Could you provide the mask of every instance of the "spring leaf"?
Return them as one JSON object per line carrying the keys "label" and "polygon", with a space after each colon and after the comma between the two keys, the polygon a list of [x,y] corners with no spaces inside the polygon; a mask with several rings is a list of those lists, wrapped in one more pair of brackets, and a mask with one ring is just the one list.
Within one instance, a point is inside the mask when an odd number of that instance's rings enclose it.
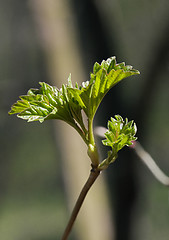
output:
{"label": "spring leaf", "polygon": [[135,136],[137,130],[136,125],[133,121],[128,122],[128,121],[127,117],[124,121],[123,118],[121,116],[117,115],[116,114],[115,118],[111,118],[111,121],[108,121],[108,130],[105,134],[106,139],[102,141],[104,145],[109,146],[112,148],[113,152],[117,152],[116,153],[120,150],[125,146],[127,146],[132,145],[132,141],[135,141],[137,138]]}
{"label": "spring leaf", "polygon": [[95,63],[93,68],[93,72],[90,76],[90,80],[86,88],[82,88],[79,92],[79,94],[85,106],[84,110],[89,118],[93,118],[97,110],[97,109],[104,97],[111,88],[123,79],[130,76],[137,74],[139,74],[139,71],[134,69],[129,65],[125,65],[125,63],[116,64],[116,59],[115,57],[111,57],[106,60],[107,61],[103,60],[101,64]]}

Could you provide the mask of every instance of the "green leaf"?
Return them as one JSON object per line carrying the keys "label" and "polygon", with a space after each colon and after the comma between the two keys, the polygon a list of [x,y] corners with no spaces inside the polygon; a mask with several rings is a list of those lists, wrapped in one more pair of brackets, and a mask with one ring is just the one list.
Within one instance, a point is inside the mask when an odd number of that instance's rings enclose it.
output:
{"label": "green leaf", "polygon": [[[18,101],[13,105],[9,114],[18,114],[17,116],[20,118],[27,120],[28,122],[37,121],[43,122],[44,120],[51,119],[58,119],[63,120],[67,122],[72,125],[74,124],[75,126],[75,120],[72,114],[71,110],[72,109],[76,112],[77,117],[80,118],[81,116],[79,112],[81,108],[80,107],[79,105],[75,103],[71,97],[72,97],[67,91],[67,86],[62,84],[62,88],[60,90],[55,87],[53,87],[46,83],[42,82],[40,82],[41,88],[39,89],[30,89],[27,94],[28,95],[22,96],[19,98],[22,99]],[[70,77],[69,76],[68,85],[69,87],[72,86]],[[72,108],[70,109],[69,103],[70,104]]]}
{"label": "green leaf", "polygon": [[139,74],[139,71],[134,69],[129,65],[125,65],[125,63],[116,64],[116,59],[115,57],[111,57],[106,60],[107,61],[103,60],[101,64],[95,63],[93,69],[93,73],[91,73],[90,80],[87,85],[87,86],[81,88],[78,94],[79,94],[85,106],[83,108],[89,118],[93,118],[103,98],[110,89],[124,78],[137,74]]}
{"label": "green leaf", "polygon": [[108,121],[108,130],[105,134],[106,139],[102,141],[104,145],[109,146],[111,147],[113,152],[116,153],[120,150],[125,146],[127,146],[132,145],[132,141],[135,141],[137,138],[135,136],[137,130],[136,125],[133,121],[128,122],[128,121],[127,117],[124,121],[123,118],[121,116],[117,115],[116,114],[115,118],[111,118],[111,121]]}
{"label": "green leaf", "polygon": [[111,121],[108,121],[108,130],[105,134],[106,139],[102,141],[104,145],[111,147],[112,150],[108,152],[108,157],[101,162],[98,167],[101,170],[106,169],[109,165],[111,163],[115,161],[118,155],[118,151],[122,149],[125,145],[126,146],[132,145],[132,141],[135,141],[137,138],[135,136],[137,130],[136,125],[133,121],[128,122],[128,121],[127,117],[124,121],[123,118],[121,116],[117,115],[115,115],[115,118],[111,118]]}

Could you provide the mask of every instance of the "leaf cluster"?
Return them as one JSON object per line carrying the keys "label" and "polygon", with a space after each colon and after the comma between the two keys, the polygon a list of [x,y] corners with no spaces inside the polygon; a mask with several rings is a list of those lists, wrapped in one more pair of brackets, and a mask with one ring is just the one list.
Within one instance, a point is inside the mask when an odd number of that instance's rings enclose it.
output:
{"label": "leaf cluster", "polygon": [[13,105],[10,114],[18,114],[18,118],[19,117],[28,121],[29,122],[34,121],[38,121],[42,122],[51,118],[56,119],[60,119],[65,121],[69,123],[74,123],[74,119],[78,122],[81,121],[80,111],[84,110],[88,118],[93,118],[99,105],[106,94],[112,87],[123,79],[130,76],[136,74],[140,73],[136,70],[131,67],[133,66],[125,66],[125,63],[116,64],[116,57],[112,57],[105,60],[100,64],[96,62],[93,68],[93,73],[90,74],[90,81],[83,82],[81,87],[76,82],[75,87],[73,87],[70,76],[69,76],[67,85],[63,84],[61,89],[53,87],[46,83],[40,81],[41,89],[30,89],[27,94],[28,95],[21,96],[19,101]]}
{"label": "leaf cluster", "polygon": [[[67,84],[62,85],[61,90],[44,82],[40,82],[40,89],[30,89],[26,95],[20,96],[20,100],[14,103],[9,114],[17,114],[18,117],[28,121],[28,122],[37,121],[41,122],[51,119],[58,119],[64,121],[76,129],[83,139],[89,148],[89,154],[90,158],[96,159],[97,157],[96,149],[94,140],[92,123],[96,112],[101,102],[108,91],[115,85],[123,79],[132,75],[139,74],[139,71],[134,69],[129,65],[125,65],[124,62],[117,64],[115,56],[104,60],[100,64],[96,62],[93,67],[93,71],[90,75],[90,80],[85,82],[80,86],[76,83],[74,87],[71,80],[71,75],[69,76]],[[132,124],[125,122],[125,125],[121,118],[116,116],[116,121],[112,118],[108,125],[110,130],[106,135],[107,140],[103,141],[104,144],[110,146],[118,152],[124,145],[129,145],[130,141],[129,135],[131,135],[130,129]],[[83,111],[88,120],[88,126],[85,126],[82,113]],[[121,130],[121,123],[125,126]]]}

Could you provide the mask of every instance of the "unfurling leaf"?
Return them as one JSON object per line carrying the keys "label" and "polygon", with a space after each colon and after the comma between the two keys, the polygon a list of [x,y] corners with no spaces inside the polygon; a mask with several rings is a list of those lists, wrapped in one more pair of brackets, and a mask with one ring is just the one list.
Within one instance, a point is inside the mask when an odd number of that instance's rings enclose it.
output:
{"label": "unfurling leaf", "polygon": [[132,145],[132,141],[135,141],[137,138],[135,136],[137,130],[136,125],[133,121],[128,122],[128,121],[127,117],[124,121],[123,118],[121,116],[117,115],[116,114],[115,118],[111,118],[111,121],[108,121],[108,130],[105,134],[106,139],[102,141],[104,145],[109,146],[113,149],[113,151],[117,152],[127,145],[127,146]]}
{"label": "unfurling leaf", "polygon": [[104,145],[109,146],[113,149],[109,152],[108,158],[106,159],[101,163],[100,164],[100,169],[104,169],[105,168],[117,158],[117,154],[119,150],[121,150],[124,146],[128,146],[132,145],[132,141],[134,141],[138,138],[135,137],[135,135],[137,131],[136,124],[132,121],[128,122],[128,121],[127,117],[124,121],[123,118],[121,116],[117,115],[116,114],[115,118],[111,118],[111,121],[108,121],[108,130],[105,134],[106,139],[102,141]]}

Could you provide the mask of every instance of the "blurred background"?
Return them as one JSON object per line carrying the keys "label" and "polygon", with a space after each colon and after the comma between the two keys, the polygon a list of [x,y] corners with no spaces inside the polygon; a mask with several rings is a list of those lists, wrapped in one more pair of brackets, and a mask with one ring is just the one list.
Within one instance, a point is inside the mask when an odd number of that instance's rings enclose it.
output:
{"label": "blurred background", "polygon": [[[61,84],[66,82],[70,72],[72,75],[72,81],[80,83],[89,79],[89,75],[95,61],[99,62],[111,56],[117,56],[117,62],[124,61],[140,71],[142,75],[129,78],[116,85],[105,98],[96,115],[95,124],[105,126],[112,115],[118,114],[136,121],[138,129],[137,135],[144,148],[151,154],[162,169],[169,174],[169,78],[169,1],[165,0],[73,0],[29,0],[25,1],[17,0],[0,0],[0,30],[1,34],[0,43],[0,239],[7,240],[53,240],[60,239],[77,196],[89,173],[90,166],[85,147],[79,136],[69,127],[64,123],[57,121],[48,121],[42,124],[38,123],[28,123],[13,116],[8,115],[11,105],[30,88],[39,88],[39,81],[45,81],[60,88]],[[138,159],[132,151],[127,149],[122,150],[117,161],[104,172],[89,194],[72,233],[70,239],[75,240],[102,240],[150,240],[169,239],[169,193],[167,188],[158,183],[149,171]],[[101,155],[105,156],[105,149],[101,148]]]}

